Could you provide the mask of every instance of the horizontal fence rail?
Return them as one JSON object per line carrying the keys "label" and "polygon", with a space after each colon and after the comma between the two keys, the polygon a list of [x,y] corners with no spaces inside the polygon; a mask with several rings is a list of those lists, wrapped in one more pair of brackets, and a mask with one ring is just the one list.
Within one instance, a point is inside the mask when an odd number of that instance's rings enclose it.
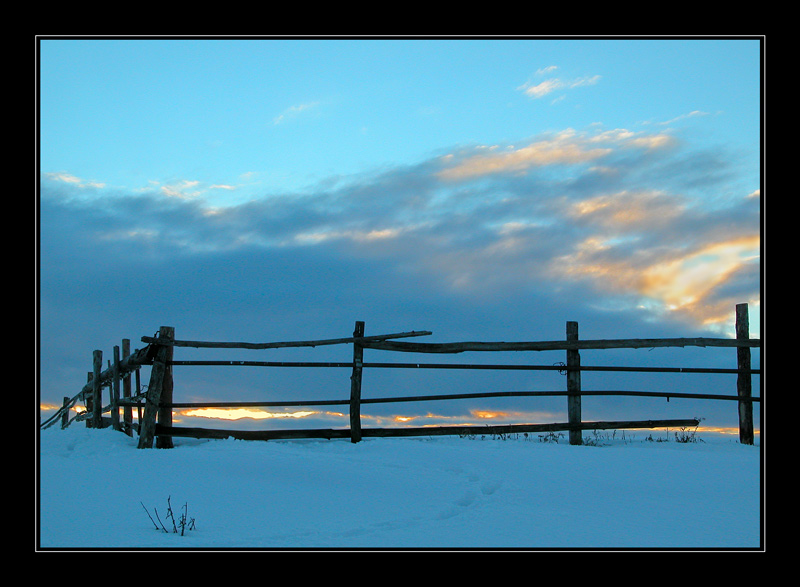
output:
{"label": "horizontal fence rail", "polygon": [[[558,365],[534,365],[488,364],[439,363],[379,363],[365,362],[361,364],[365,368],[437,369],[492,370],[534,370],[561,371],[599,371],[622,372],[703,373],[709,374],[718,373],[736,374],[743,372],[754,374],[760,374],[760,369],[708,368],[676,367],[574,366]],[[281,361],[209,360],[173,360],[169,364],[180,366],[242,366],[265,367],[313,367],[336,368],[349,368],[353,367],[353,362],[303,362]]]}
{"label": "horizontal fence rail", "polygon": [[[559,390],[551,391],[512,391],[461,393],[377,398],[361,398],[361,404],[395,403],[468,399],[495,398],[500,397],[541,397],[568,396],[571,392]],[[298,407],[303,406],[348,405],[351,400],[304,400],[300,401],[246,401],[171,403],[161,403],[166,407],[183,409],[194,408]],[[595,391],[581,390],[581,396],[617,396],[648,397],[721,400],[760,402],[761,397],[751,397],[744,400],[736,396],[720,394],[714,394],[679,392],[662,392],[619,390],[607,390]],[[120,405],[137,405],[136,402],[119,401]]]}
{"label": "horizontal fence rail", "polygon": [[[122,357],[119,347],[114,347],[114,361],[103,371],[101,351],[93,352],[93,368],[80,392],[72,398],[65,397],[61,410],[41,424],[44,429],[60,419],[63,427],[69,426],[68,413],[78,401],[84,401],[87,408],[72,419],[86,421],[86,426],[98,428],[109,425],[128,434],[138,431],[140,448],[151,448],[155,439],[158,448],[172,448],[172,437],[267,439],[294,438],[350,438],[353,443],[371,437],[489,433],[494,434],[569,431],[571,444],[582,444],[581,431],[621,428],[697,427],[698,419],[585,422],[581,420],[581,398],[585,396],[620,396],[700,399],[734,401],[738,404],[741,443],[753,444],[752,404],[762,399],[752,396],[751,377],[762,372],[751,367],[750,349],[761,347],[761,339],[749,339],[748,304],[737,304],[736,309],[736,338],[663,338],[580,340],[577,322],[567,322],[566,340],[515,342],[470,342],[436,343],[404,342],[396,339],[428,336],[431,331],[416,331],[364,336],[364,322],[357,322],[353,336],[329,339],[256,343],[192,341],[176,340],[173,327],[162,327],[156,336],[140,338],[148,346],[130,353],[128,339],[123,340]],[[322,400],[179,402],[173,401],[173,368],[179,366],[350,368],[350,398]],[[568,422],[540,424],[514,424],[488,427],[460,426],[382,428],[361,429],[361,404],[436,401],[509,397],[567,396]],[[421,369],[555,371],[566,376],[566,388],[558,390],[515,390],[373,398],[361,398],[362,373],[364,369]],[[244,431],[172,426],[172,409],[314,406],[349,405],[350,429],[317,429]],[[601,366],[581,365],[580,350],[656,348],[689,346],[736,348],[738,368]],[[736,395],[674,391],[586,390],[581,388],[581,372],[608,372],[737,374]],[[353,345],[353,360],[333,362],[302,361],[174,360],[174,348],[267,349],[313,347],[343,344]],[[513,364],[396,362],[364,362],[364,349],[379,351],[432,354],[457,354],[467,352],[566,351],[566,361],[548,365]],[[139,375],[142,366],[151,366],[149,385],[143,390]],[[104,407],[101,400],[104,387],[109,389],[110,403]],[[132,411],[135,407],[139,425],[132,424]],[[130,389],[135,376],[135,393]],[[101,415],[110,412],[109,419]]]}
{"label": "horizontal fence rail", "polygon": [[444,343],[408,343],[392,341],[379,341],[359,343],[366,348],[403,352],[432,353],[444,353],[451,354],[472,351],[532,351],[610,349],[636,348],[677,347],[695,346],[702,347],[745,347],[760,346],[757,340],[746,340],[711,338],[665,338],[663,339],[624,339],[565,341],[515,342],[466,342]]}
{"label": "horizontal fence rail", "polygon": [[[526,424],[504,425],[477,428],[472,426],[413,427],[395,428],[366,428],[362,430],[362,437],[374,438],[387,437],[435,436],[449,435],[468,436],[479,434],[502,435],[520,433],[538,433],[568,430],[573,431],[627,429],[631,428],[692,427],[698,424],[697,420],[674,419],[672,420],[585,422],[579,424],[561,423]],[[351,431],[344,429],[267,430],[228,430],[184,427],[180,428],[157,425],[156,429],[157,433],[184,437],[221,439],[232,438],[242,440],[265,440],[309,438],[332,439],[344,439],[351,438]]]}
{"label": "horizontal fence rail", "polygon": [[353,337],[307,341],[294,341],[259,343],[235,342],[181,341],[177,340],[161,342],[155,337],[142,337],[142,342],[163,344],[171,346],[206,348],[221,348],[262,349],[285,348],[312,347],[331,345],[355,343],[363,344],[365,342],[380,341],[393,338],[423,336],[433,334],[429,331],[413,331],[411,332],[361,337]]}

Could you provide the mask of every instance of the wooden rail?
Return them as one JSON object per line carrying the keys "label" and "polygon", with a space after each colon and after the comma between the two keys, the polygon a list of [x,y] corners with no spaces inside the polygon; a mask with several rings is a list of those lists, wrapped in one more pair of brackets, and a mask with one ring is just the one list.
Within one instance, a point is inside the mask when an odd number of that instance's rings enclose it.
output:
{"label": "wooden rail", "polygon": [[272,349],[277,348],[315,347],[320,346],[353,343],[358,342],[363,345],[369,342],[379,342],[394,338],[421,336],[430,335],[431,331],[414,331],[403,333],[367,336],[356,336],[344,338],[328,339],[305,341],[291,341],[262,343],[230,342],[182,341],[177,340],[165,341],[155,337],[142,337],[143,342],[183,347],[210,348]]}
{"label": "wooden rail", "polygon": [[403,352],[455,354],[470,351],[529,351],[574,350],[673,347],[697,346],[702,347],[747,347],[760,346],[760,341],[754,340],[707,338],[622,339],[596,340],[580,340],[576,338],[565,341],[500,342],[414,343],[408,343],[391,341],[370,341],[359,343],[366,348]]}
{"label": "wooden rail", "polygon": [[[89,380],[74,398],[66,398],[60,411],[41,425],[50,427],[60,416],[63,428],[68,425],[67,412],[80,400],[86,401],[86,410],[79,417],[92,427],[111,426],[132,435],[131,411],[138,409],[139,448],[150,448],[172,448],[172,437],[266,439],[289,438],[349,438],[355,443],[366,437],[430,435],[486,433],[491,434],[568,431],[571,444],[582,444],[582,430],[624,428],[697,427],[698,419],[585,422],[580,415],[582,396],[617,396],[688,398],[736,401],[738,406],[740,441],[746,444],[754,443],[752,404],[762,399],[752,396],[751,377],[762,372],[751,368],[750,348],[761,347],[761,339],[749,339],[749,323],[747,303],[736,306],[736,338],[689,338],[580,340],[577,322],[567,322],[566,339],[561,341],[422,343],[399,341],[395,339],[431,335],[430,330],[364,336],[364,322],[358,321],[352,337],[303,341],[268,342],[264,343],[189,341],[176,340],[173,327],[162,327],[156,337],[141,337],[146,347],[130,354],[128,340],[123,340],[122,358],[118,347],[114,347],[114,362],[103,372],[101,351],[94,351]],[[349,399],[246,402],[235,401],[182,403],[173,401],[173,367],[199,365],[265,367],[322,367],[351,369]],[[481,427],[459,426],[385,428],[361,429],[361,404],[432,401],[474,398],[567,396],[568,422],[546,424],[519,424]],[[364,368],[432,369],[554,370],[566,375],[566,389],[546,391],[522,390],[380,398],[361,398],[362,375]],[[349,429],[324,429],[244,431],[178,427],[172,426],[172,409],[179,408],[349,405]],[[737,395],[662,391],[594,391],[581,389],[581,374],[585,371],[691,373],[725,373],[737,375]],[[737,368],[585,366],[581,364],[580,350],[671,347],[688,346],[737,348]],[[353,344],[353,360],[338,362],[249,361],[175,361],[172,353],[176,347],[262,349],[312,347],[336,344]],[[567,362],[557,365],[530,365],[404,362],[400,363],[364,362],[364,349],[413,353],[454,354],[466,352],[547,351],[565,351]],[[144,364],[152,367],[146,392],[141,389],[139,370]],[[110,404],[103,408],[100,394],[105,386],[109,388]],[[131,391],[131,375],[136,376],[136,394]],[[119,419],[120,407],[123,411],[123,422]],[[110,419],[101,415],[110,411]]]}
{"label": "wooden rail", "polygon": [[[496,426],[478,427],[466,425],[457,426],[385,428],[366,428],[361,431],[361,437],[396,437],[453,435],[468,436],[477,434],[498,435],[521,433],[537,433],[567,430],[571,431],[620,429],[673,427],[678,428],[695,427],[700,423],[695,419],[673,419],[669,420],[586,422],[574,425],[567,422],[557,423],[500,425]],[[182,427],[169,427],[156,425],[157,434],[198,438],[222,439],[229,438],[244,440],[262,440],[316,438],[325,439],[352,438],[350,430],[342,429],[267,430],[232,430]]]}

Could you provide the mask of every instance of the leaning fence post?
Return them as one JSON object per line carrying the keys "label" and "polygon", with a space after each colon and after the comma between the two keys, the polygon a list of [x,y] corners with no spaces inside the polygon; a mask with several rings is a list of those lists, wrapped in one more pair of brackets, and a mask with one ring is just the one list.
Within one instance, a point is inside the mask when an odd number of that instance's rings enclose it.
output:
{"label": "leaning fence post", "polygon": [[[86,411],[87,414],[92,413],[93,415],[93,395],[88,395],[84,394],[84,399]],[[85,423],[86,428],[92,428],[92,419],[86,416]],[[87,374],[87,383],[92,382],[93,378],[93,372],[89,371]]]}
{"label": "leaning fence post", "polygon": [[[567,380],[568,404],[569,440],[571,445],[582,445],[582,431],[578,428],[572,427],[581,424],[581,395],[580,397],[581,386],[580,357],[578,348],[572,349],[567,348]],[[567,342],[578,342],[578,322],[567,322],[566,329]]]}
{"label": "leaning fence post", "polygon": [[119,410],[120,388],[120,346],[113,346],[113,374],[111,396],[111,420],[113,429],[119,431],[121,427]]}
{"label": "leaning fence post", "polygon": [[102,368],[102,350],[93,350],[93,373],[92,382],[93,386],[92,393],[92,427],[98,429],[102,427],[102,401],[101,392],[102,388],[100,376]]}
{"label": "leaning fence post", "polygon": [[68,427],[69,419],[69,404],[72,399],[64,395],[62,407],[63,411],[61,417],[61,428],[64,429]]}
{"label": "leaning fence post", "polygon": [[[164,377],[163,375],[161,397],[160,404],[173,404],[173,368],[171,364],[174,354],[174,346],[168,345],[166,348]],[[159,407],[158,418],[159,424],[170,427],[172,426],[172,407],[169,405]],[[170,436],[159,435],[156,439],[156,448],[174,448],[173,442],[173,438]],[[174,341],[174,327],[161,327],[159,337],[170,341]]]}
{"label": "leaning fence post", "polygon": [[[137,433],[141,434],[141,423],[143,419],[142,406],[141,400],[137,399],[137,425]],[[135,384],[136,394],[137,398],[141,395],[142,391],[141,384],[141,378],[140,369],[136,369],[135,374]]]}
{"label": "leaning fence post", "polygon": [[[749,347],[737,347],[737,367],[739,371],[737,378],[737,396],[743,400],[738,402],[739,422],[739,431],[740,443],[754,445],[754,438],[751,376],[750,372],[751,366],[751,351]],[[736,304],[736,339],[741,340],[749,339],[749,316],[747,303]]]}
{"label": "leaning fence post", "polygon": [[[132,436],[132,407],[126,404],[123,408],[123,432],[129,436]],[[125,400],[130,400],[131,396],[131,379],[130,372],[127,371],[122,381],[122,395]],[[130,355],[130,339],[122,339],[122,354],[123,360]]]}
{"label": "leaning fence post", "polygon": [[[158,347],[152,364],[150,380],[146,396],[146,400],[143,418],[139,424],[139,437],[138,448],[152,448],[155,434],[156,419],[159,409],[164,378],[164,373],[166,369],[167,345],[161,345],[157,343],[153,343]],[[161,330],[159,334],[163,333],[163,326]]]}
{"label": "leaning fence post", "polygon": [[[358,341],[354,341],[353,346],[353,369],[351,377],[350,416],[350,423],[351,443],[358,443],[361,439],[360,405],[363,357],[363,348]],[[359,338],[364,336],[364,321],[356,321],[355,325],[354,338]]]}

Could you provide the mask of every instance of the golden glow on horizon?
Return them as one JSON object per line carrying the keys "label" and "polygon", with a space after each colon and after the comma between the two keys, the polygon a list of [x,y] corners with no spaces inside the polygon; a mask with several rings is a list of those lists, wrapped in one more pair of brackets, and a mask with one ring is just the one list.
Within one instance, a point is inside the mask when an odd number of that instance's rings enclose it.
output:
{"label": "golden glow on horizon", "polygon": [[302,418],[318,414],[320,412],[312,411],[282,412],[278,413],[255,409],[241,408],[231,409],[209,408],[200,408],[202,409],[184,410],[177,414],[186,417],[196,417],[227,420],[238,420],[243,418],[262,419],[285,418]]}
{"label": "golden glow on horizon", "polygon": [[[739,436],[739,429],[736,427],[725,427],[701,426],[697,428],[698,432],[704,432],[717,433],[727,435],[732,435]],[[760,429],[755,429],[754,432],[755,435],[760,435]]]}
{"label": "golden glow on horizon", "polygon": [[504,412],[493,412],[484,410],[478,411],[479,410],[474,410],[470,412],[472,416],[481,419],[489,419],[504,418],[508,415]]}
{"label": "golden glow on horizon", "polygon": [[[422,420],[416,424],[422,427],[439,425],[444,422],[457,425],[481,427],[481,420],[512,418],[517,424],[544,423],[558,420],[553,414],[491,411],[483,410],[472,410],[469,415],[444,416],[431,413],[415,416],[396,415],[384,417],[362,414],[362,420],[367,421],[376,426],[381,426],[385,422],[402,425]],[[214,408],[174,411],[177,423],[181,416],[186,416],[225,420],[236,420],[245,418],[262,419],[306,418],[312,416],[346,418],[347,414],[339,412],[300,411],[288,413],[275,413],[254,409],[237,409],[229,410]],[[696,431],[738,437],[739,433],[738,427],[699,426]],[[62,407],[54,404],[44,403],[39,405],[42,411],[54,411]],[[82,412],[85,408],[73,405],[72,410]],[[671,430],[674,428],[654,428],[651,430]],[[753,433],[760,437],[760,429],[756,428]],[[137,410],[133,410],[134,420]]]}
{"label": "golden glow on horizon", "polygon": [[[58,405],[49,403],[40,403],[40,411],[44,412],[49,411],[55,411],[61,409],[62,405]],[[70,407],[70,410],[77,413],[81,413],[85,411],[85,407],[77,404]]]}
{"label": "golden glow on horizon", "polygon": [[[423,426],[436,426],[444,422],[464,426],[481,426],[481,420],[502,419],[511,418],[515,424],[532,424],[560,421],[556,414],[516,412],[505,412],[482,410],[471,410],[469,415],[443,416],[429,412],[418,416],[395,415],[391,416],[374,416],[362,414],[361,419],[379,427],[385,422],[402,425],[421,420],[418,425]],[[340,418],[348,418],[347,414],[340,412],[299,411],[295,412],[268,412],[256,409],[239,408],[230,410],[215,408],[201,408],[193,410],[184,410],[172,412],[178,422],[181,415],[216,420],[238,420],[244,418],[262,419],[305,418],[312,416]],[[739,428],[734,426],[698,426],[696,431],[735,436],[739,436]],[[38,407],[43,411],[55,411],[62,407],[54,404],[44,403]],[[72,406],[72,411],[84,412],[83,406]],[[761,430],[756,428],[753,433],[760,436]],[[666,428],[653,428],[653,430],[662,430]],[[136,416],[136,410],[133,410],[134,420]],[[426,424],[425,420],[432,421]]]}

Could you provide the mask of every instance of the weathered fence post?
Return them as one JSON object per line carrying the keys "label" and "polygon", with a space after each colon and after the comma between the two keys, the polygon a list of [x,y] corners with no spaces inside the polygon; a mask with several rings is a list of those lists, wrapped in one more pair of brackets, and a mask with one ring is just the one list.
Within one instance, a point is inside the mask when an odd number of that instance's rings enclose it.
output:
{"label": "weathered fence post", "polygon": [[[141,423],[143,419],[142,406],[141,401],[137,399],[137,431],[140,435],[141,431]],[[135,388],[137,397],[141,395],[142,391],[141,384],[141,376],[140,369],[135,370]]]}
{"label": "weathered fence post", "polygon": [[[144,414],[142,419],[139,424],[139,437],[138,448],[152,448],[155,431],[156,420],[159,410],[166,366],[168,346],[155,343],[158,347],[152,364],[150,380],[147,393]],[[162,327],[159,333],[161,337],[169,327]]]}
{"label": "weathered fence post", "polygon": [[[568,421],[571,426],[581,424],[581,372],[576,368],[580,368],[580,356],[578,348],[574,349],[567,349],[567,375],[568,409]],[[578,323],[568,321],[566,325],[566,332],[567,342],[578,342]],[[570,428],[569,433],[569,440],[571,445],[582,445],[582,430]]]}
{"label": "weathered fence post", "polygon": [[[173,404],[173,368],[171,364],[174,354],[174,346],[166,345],[165,368],[162,383],[161,397],[160,404]],[[172,408],[168,405],[159,408],[158,417],[159,424],[172,427]],[[173,438],[170,436],[159,435],[156,440],[156,448],[174,448],[173,442]],[[161,327],[160,332],[160,338],[174,341],[174,327]]]}
{"label": "weathered fence post", "polygon": [[[738,402],[739,422],[739,433],[740,443],[754,445],[753,411],[751,398],[752,394],[751,375],[749,371],[751,367],[751,351],[749,347],[737,347],[737,367],[739,371],[737,378],[737,396],[743,400]],[[749,316],[747,303],[736,304],[736,338],[740,340],[749,339]]]}
{"label": "weathered fence post", "polygon": [[119,431],[121,427],[119,410],[120,388],[120,370],[119,366],[120,360],[120,346],[113,346],[113,368],[111,396],[111,420],[113,429]]}
{"label": "weathered fence post", "polygon": [[93,353],[93,368],[92,381],[93,385],[92,394],[92,427],[98,429],[102,427],[102,401],[101,392],[102,388],[100,376],[102,368],[102,350],[95,350]]}
{"label": "weathered fence post", "polygon": [[72,399],[64,395],[63,400],[63,405],[62,403],[63,410],[61,418],[61,428],[63,429],[67,428],[69,421],[69,411],[68,406],[71,400]]}
{"label": "weathered fence post", "polygon": [[[350,416],[350,423],[351,443],[358,443],[361,439],[361,432],[360,409],[363,356],[363,348],[358,341],[354,341],[353,346],[353,369],[351,377]],[[353,336],[359,338],[364,336],[364,321],[356,321]]]}
{"label": "weathered fence post", "polygon": [[[92,397],[84,394],[84,398],[86,413],[93,413],[93,408]],[[87,417],[85,420],[85,424],[86,428],[92,428],[92,419]],[[93,376],[93,372],[89,371],[87,374],[87,383],[91,383]]]}
{"label": "weathered fence post", "polygon": [[[129,436],[132,436],[132,408],[129,404],[123,407],[123,432]],[[129,400],[131,397],[131,379],[130,372],[127,372],[123,378],[122,383],[122,392],[124,400]],[[130,354],[130,339],[122,339],[122,355],[123,359],[127,358]]]}

